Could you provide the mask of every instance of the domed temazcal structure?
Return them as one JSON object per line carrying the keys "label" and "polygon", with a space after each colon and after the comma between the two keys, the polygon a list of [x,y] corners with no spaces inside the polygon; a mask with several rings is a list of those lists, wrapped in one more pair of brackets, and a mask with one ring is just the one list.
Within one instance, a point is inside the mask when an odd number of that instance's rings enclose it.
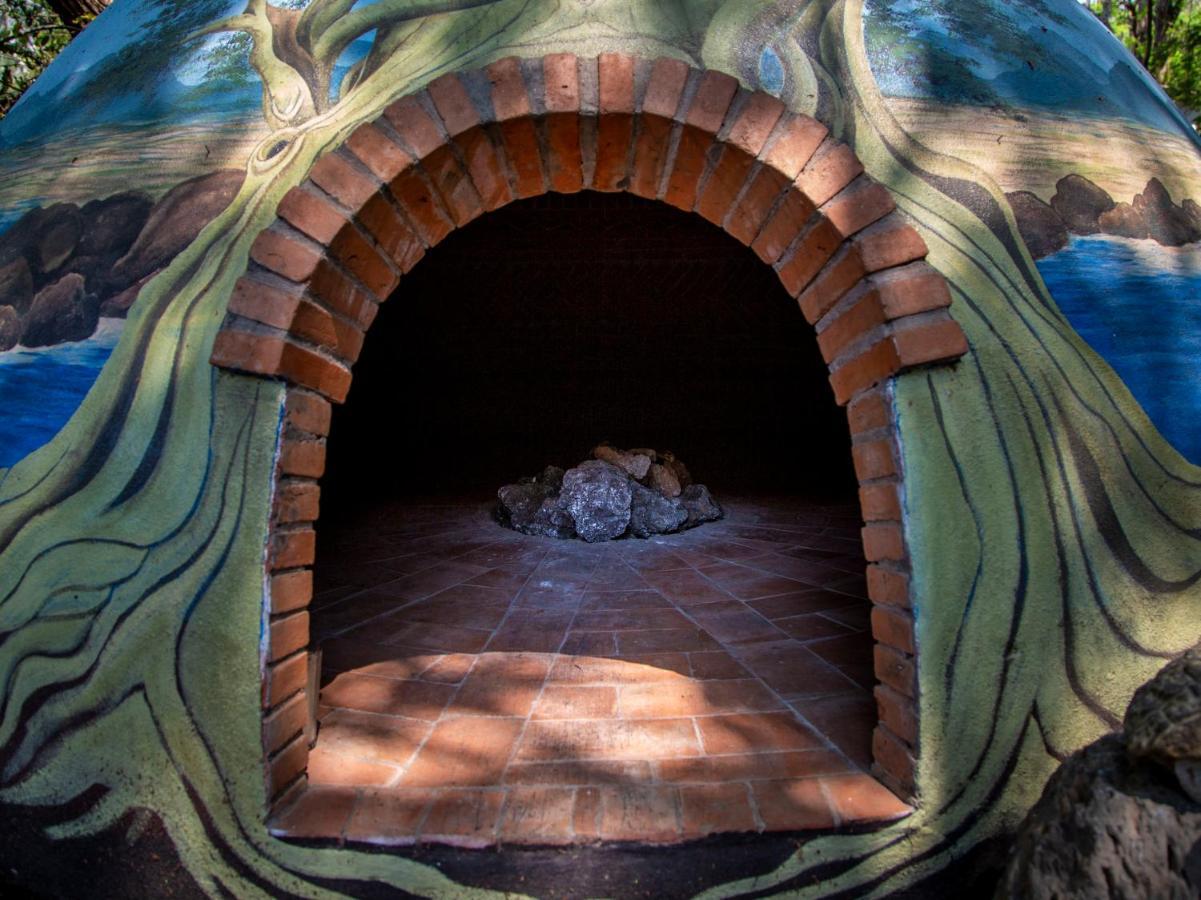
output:
{"label": "domed temazcal structure", "polygon": [[[487,890],[583,895],[880,895],[956,882],[1016,826],[1065,755],[1116,728],[1135,688],[1201,639],[1201,382],[1195,375],[1201,323],[1201,153],[1196,135],[1130,55],[1074,0],[1008,2],[473,0],[115,2],[53,64],[0,125],[0,796],[6,830],[2,877],[44,893],[341,895],[457,896]],[[688,368],[686,347],[581,446],[607,439],[680,384],[677,409],[726,390],[728,409],[769,407],[783,382],[748,366],[811,358],[829,378],[761,419],[695,445],[738,439],[742,464],[761,456],[819,485],[855,468],[855,515],[755,502],[708,528],[564,562],[535,537],[486,535],[472,512],[362,520],[353,540],[315,541],[326,450],[338,457],[337,405],[373,394],[350,375],[405,364],[383,338],[389,317],[445,315],[457,303],[477,329],[453,332],[477,385],[446,393],[460,423],[499,407],[526,413],[547,384],[575,384],[595,351],[608,379],[649,354],[620,347],[666,316],[669,348],[709,330],[718,350]],[[506,381],[482,363],[487,343],[516,348],[543,316],[519,287],[405,294],[438,259],[460,260],[436,272],[579,269],[555,298],[561,356],[534,381]],[[376,406],[382,425],[344,467],[381,486],[433,422]],[[706,267],[728,252],[778,283],[794,302],[774,307],[785,325],[738,338],[767,289],[725,289]],[[463,739],[444,741],[476,675],[517,658],[534,687],[506,682]],[[349,660],[337,617],[372,591],[353,621],[392,623],[382,656]],[[628,330],[606,302],[670,266],[694,279],[627,308]],[[550,260],[537,222],[610,222]],[[847,412],[835,462],[809,447],[838,434],[822,409]],[[454,591],[455,621],[420,617],[440,591]],[[554,680],[566,664],[621,674],[594,682]],[[847,738],[841,703],[856,691],[865,729]],[[552,699],[570,708],[570,740],[545,722]],[[647,433],[701,468],[705,450]],[[494,380],[521,400],[472,403]],[[592,428],[609,399],[595,393],[579,421]],[[500,459],[507,432],[493,431],[478,456]],[[404,345],[416,357],[441,339],[433,328]],[[440,781],[413,776],[435,750]],[[711,231],[680,258],[687,227]],[[500,767],[479,775],[502,731]],[[870,659],[849,656],[852,634],[862,635]],[[549,460],[530,456],[507,469],[533,472]],[[488,236],[488,221],[527,224]],[[767,453],[775,428],[793,443]],[[533,847],[575,844],[566,857]]]}

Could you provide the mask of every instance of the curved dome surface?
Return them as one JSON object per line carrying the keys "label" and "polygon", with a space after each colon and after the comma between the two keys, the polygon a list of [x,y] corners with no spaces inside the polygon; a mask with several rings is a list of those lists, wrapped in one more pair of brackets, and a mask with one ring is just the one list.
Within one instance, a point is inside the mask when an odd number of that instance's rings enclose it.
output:
{"label": "curved dome surface", "polygon": [[304,786],[304,734],[272,745],[273,685],[285,657],[303,697],[316,510],[280,500],[319,487],[331,408],[349,389],[352,365],[380,301],[444,234],[512,198],[578,188],[632,191],[700,214],[753,248],[798,301],[830,366],[834,402],[847,407],[864,519],[880,720],[873,743],[876,776],[913,806],[906,819],[758,846],[753,859],[730,862],[717,844],[655,854],[713,894],[882,895],[957,876],[954,865],[1015,827],[1061,759],[1116,727],[1135,687],[1201,638],[1201,378],[1201,143],[1136,61],[1074,0],[421,0],[116,0],[55,61],[0,124],[0,810],[16,824],[23,881],[61,877],[77,854],[128,874],[129,841],[177,884],[213,893],[457,895],[511,883],[455,856],[443,870],[419,855],[284,841],[268,822],[270,801]]}

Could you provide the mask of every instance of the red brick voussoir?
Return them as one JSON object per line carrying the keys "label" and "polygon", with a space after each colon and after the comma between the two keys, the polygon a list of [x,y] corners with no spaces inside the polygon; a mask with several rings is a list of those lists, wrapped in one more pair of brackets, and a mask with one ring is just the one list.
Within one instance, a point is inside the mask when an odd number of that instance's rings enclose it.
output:
{"label": "red brick voussoir", "polygon": [[918,720],[917,644],[903,518],[904,468],[896,438],[888,381],[912,367],[952,362],[969,350],[965,335],[950,314],[951,296],[943,276],[925,262],[927,244],[897,210],[891,193],[867,174],[852,148],[831,137],[826,126],[721,72],[696,70],[676,58],[641,61],[619,52],[588,58],[559,53],[536,59],[501,58],[482,71],[450,73],[392,104],[315,165],[305,182],[283,197],[276,221],[253,242],[248,270],[238,282],[210,357],[213,366],[283,381],[289,386],[277,462],[265,605],[270,627],[262,681],[267,794],[272,802],[303,789],[308,751],[301,728],[312,559],[331,402],[343,402],[362,343],[379,307],[429,248],[484,213],[521,198],[553,191],[627,191],[700,214],[749,247],[774,270],[816,332],[837,402],[847,408],[863,515],[878,685],[879,722],[873,741],[876,776],[907,800],[917,796]]}

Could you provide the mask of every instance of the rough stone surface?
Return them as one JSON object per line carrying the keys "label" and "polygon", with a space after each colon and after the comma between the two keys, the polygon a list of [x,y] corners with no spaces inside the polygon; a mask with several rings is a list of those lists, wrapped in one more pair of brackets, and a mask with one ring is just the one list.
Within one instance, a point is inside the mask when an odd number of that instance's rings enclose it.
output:
{"label": "rough stone surface", "polygon": [[625,532],[630,522],[630,508],[632,493],[626,473],[617,467],[601,460],[589,460],[566,472],[563,482],[562,496],[575,524],[575,530],[581,538],[590,543],[617,538]]}
{"label": "rough stone surface", "polygon": [[[681,486],[677,471],[690,481],[686,467],[670,453],[646,448],[626,451],[602,443],[591,452],[595,457],[568,471],[549,465],[539,476],[527,477],[499,489],[496,517],[504,525],[525,533],[560,538],[579,538],[592,542],[628,536],[642,538],[674,532],[720,518],[723,512],[703,485]],[[654,458],[664,459],[662,464],[650,462]]]}
{"label": "rough stone surface", "polygon": [[167,263],[192,242],[202,229],[228,205],[241,186],[245,173],[241,170],[225,169],[185,181],[173,188],[155,204],[132,247],[113,267],[113,293],[117,293]]}
{"label": "rough stone surface", "polygon": [[1168,764],[1184,759],[1201,761],[1201,649],[1194,649],[1169,663],[1152,679],[1136,691],[1127,709],[1124,726],[1129,751],[1134,758],[1144,758]]}
{"label": "rough stone surface", "polygon": [[1142,210],[1138,209],[1129,203],[1122,202],[1099,216],[1098,223],[1102,232],[1121,237],[1136,239],[1144,239],[1149,236],[1147,220]]}
{"label": "rough stone surface", "polygon": [[664,534],[676,531],[688,522],[689,515],[687,510],[679,500],[667,497],[651,489],[635,483],[631,485],[632,494],[629,527],[630,534],[638,537],[646,538],[656,534]]}
{"label": "rough stone surface", "polygon": [[83,340],[94,332],[99,318],[99,304],[95,296],[85,293],[83,277],[77,274],[69,274],[39,292],[24,319],[20,343],[30,347],[45,346],[62,342]]}
{"label": "rough stone surface", "polygon": [[1150,237],[1165,246],[1179,246],[1201,240],[1201,229],[1193,221],[1191,216],[1181,207],[1175,205],[1163,184],[1156,178],[1152,178],[1148,182],[1143,192],[1135,197],[1133,203],[1134,208],[1142,212],[1146,220]]}
{"label": "rough stone surface", "polygon": [[1107,736],[1070,757],[1050,779],[1039,802],[1033,807],[1022,826],[997,897],[1027,900],[1051,900],[1055,898],[1162,898],[1166,900],[1191,900],[1201,895],[1201,805],[1184,794],[1164,767],[1130,759],[1123,734]]}
{"label": "rough stone surface", "polygon": [[77,250],[77,255],[114,258],[124,254],[132,245],[145,225],[152,209],[153,203],[150,197],[140,192],[130,191],[86,203],[81,211],[86,226]]}
{"label": "rough stone surface", "polygon": [[20,337],[21,323],[16,309],[8,305],[0,305],[0,352],[8,350],[15,346],[18,342]]}
{"label": "rough stone surface", "polygon": [[74,254],[84,231],[85,223],[80,209],[72,203],[57,203],[45,209],[34,239],[31,263],[36,269],[35,274],[47,274],[57,269]]}
{"label": "rough stone surface", "polygon": [[671,469],[682,487],[686,487],[692,483],[692,478],[690,473],[685,464],[670,451],[666,451],[660,455],[664,465]]}
{"label": "rough stone surface", "polygon": [[30,269],[24,257],[20,257],[0,267],[0,305],[12,306],[18,314],[26,312],[33,301],[33,281]]}
{"label": "rough stone surface", "polygon": [[711,495],[707,487],[702,484],[691,484],[681,492],[680,500],[688,515],[687,526],[692,527],[707,522],[720,519],[723,514],[722,508]]}
{"label": "rough stone surface", "polygon": [[1060,179],[1056,184],[1056,193],[1051,199],[1050,204],[1071,233],[1084,235],[1098,233],[1101,229],[1098,221],[1101,214],[1113,208],[1116,204],[1106,191],[1088,179],[1076,174],[1070,174]]}
{"label": "rough stone surface", "polygon": [[1057,212],[1033,193],[1026,191],[1019,191],[1006,194],[1013,211],[1022,238],[1032,256],[1038,260],[1068,246],[1068,230]]}

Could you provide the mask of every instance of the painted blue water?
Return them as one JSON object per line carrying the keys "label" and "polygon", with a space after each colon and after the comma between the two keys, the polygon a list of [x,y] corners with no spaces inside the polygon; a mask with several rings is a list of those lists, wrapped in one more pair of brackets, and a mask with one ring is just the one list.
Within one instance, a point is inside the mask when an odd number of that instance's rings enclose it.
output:
{"label": "painted blue water", "polygon": [[8,467],[46,443],[58,433],[81,403],[119,339],[124,323],[121,319],[101,319],[97,332],[88,340],[35,349],[19,348],[0,354],[0,467]]}
{"label": "painted blue water", "polygon": [[1201,246],[1170,249],[1148,240],[1138,241],[1102,236],[1073,237],[1068,248],[1038,262],[1039,269],[1054,298],[1075,329],[1118,372],[1162,434],[1184,457],[1201,466]]}

